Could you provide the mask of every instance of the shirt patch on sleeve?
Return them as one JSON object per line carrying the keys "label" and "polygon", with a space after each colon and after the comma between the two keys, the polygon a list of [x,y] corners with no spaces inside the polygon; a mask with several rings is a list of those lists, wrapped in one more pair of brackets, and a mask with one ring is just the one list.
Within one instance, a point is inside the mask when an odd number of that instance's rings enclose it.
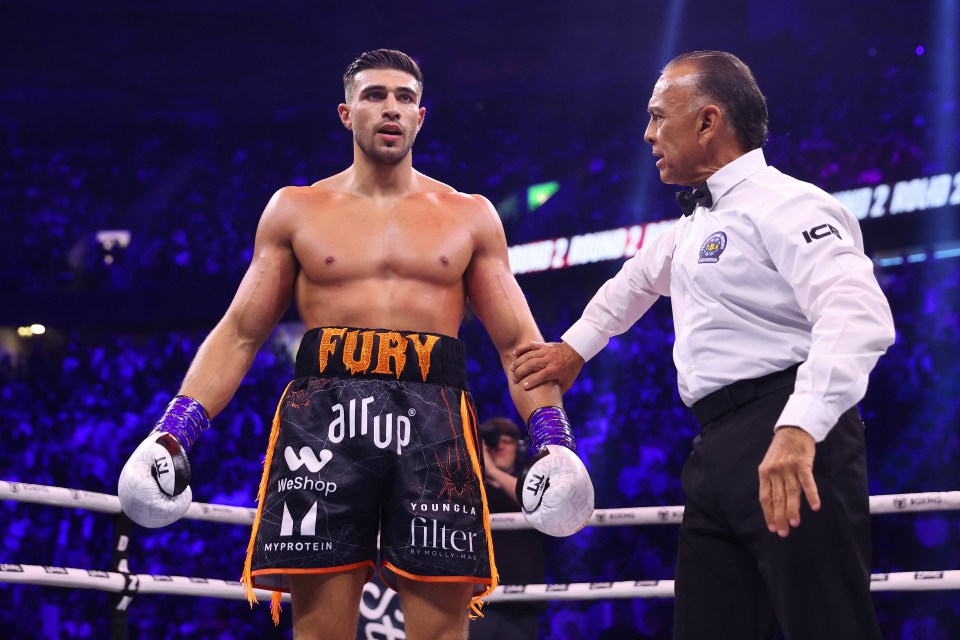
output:
{"label": "shirt patch on sleeve", "polygon": [[727,235],[722,231],[717,231],[708,236],[701,246],[698,263],[717,263],[727,244]]}
{"label": "shirt patch on sleeve", "polygon": [[814,227],[808,231],[803,231],[803,237],[808,244],[815,240],[827,237],[832,234],[836,236],[839,239],[843,239],[842,238],[838,230],[832,225],[826,223]]}

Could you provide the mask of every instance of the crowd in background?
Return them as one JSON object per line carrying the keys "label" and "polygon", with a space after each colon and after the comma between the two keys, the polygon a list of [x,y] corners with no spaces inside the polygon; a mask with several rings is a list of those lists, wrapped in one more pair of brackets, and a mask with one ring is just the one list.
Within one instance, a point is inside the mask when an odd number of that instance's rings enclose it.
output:
{"label": "crowd in background", "polygon": [[[69,138],[9,126],[0,133],[0,195],[8,231],[0,258],[0,287],[12,293],[40,293],[56,290],[122,289],[172,286],[185,282],[236,282],[249,261],[257,219],[274,191],[283,185],[306,185],[344,169],[351,160],[349,134],[335,118],[334,104],[311,119],[272,124],[268,127],[191,125],[155,118],[121,124],[107,135],[97,128],[80,129]],[[607,118],[621,105],[617,95],[576,94],[564,96],[562,108],[540,93],[524,100],[498,94],[465,106],[452,98],[425,93],[428,118],[414,150],[416,168],[461,190],[485,194],[497,205],[512,244],[676,217],[672,193],[659,184],[649,146],[643,141],[645,93],[632,84],[630,97],[639,107],[634,118]],[[758,80],[770,99],[770,136],[766,151],[769,163],[833,192],[957,170],[943,154],[923,153],[924,148],[960,146],[960,129],[953,128],[954,142],[939,138],[931,124],[937,96],[910,56],[893,65],[888,55],[857,51],[861,73],[846,78],[842,92],[809,85],[792,74],[758,72]],[[809,41],[784,42],[785,34],[774,41],[756,43],[758,58],[790,46],[802,52],[811,69],[828,68],[837,51]],[[526,187],[554,179],[560,184],[557,194],[538,210],[527,211]],[[124,250],[103,246],[94,239],[98,230],[130,230],[130,245]],[[814,84],[834,81],[823,76],[802,75]]]}
{"label": "crowd in background", "polygon": [[[40,336],[26,357],[6,358],[0,368],[0,419],[8,441],[0,451],[2,479],[113,493],[120,467],[167,403],[205,332],[201,330],[166,333],[95,333],[64,328],[61,335]],[[897,343],[878,365],[862,408],[868,428],[868,452],[872,494],[950,490],[960,483],[955,461],[960,454],[956,421],[960,402],[954,392],[960,379],[960,260],[953,259],[887,268],[877,272],[893,308],[898,329]],[[668,305],[662,301],[635,327],[589,363],[565,401],[575,426],[580,454],[592,472],[600,508],[681,504],[679,472],[696,429],[677,395],[670,351],[672,336]],[[192,450],[195,501],[253,507],[273,408],[289,376],[300,327],[284,325],[268,341],[233,401]],[[590,527],[569,539],[550,541],[548,582],[586,582],[672,578],[675,527]],[[113,522],[103,514],[0,502],[5,540],[3,562],[94,568],[107,568]],[[237,579],[249,535],[245,527],[184,521],[161,530],[134,530],[130,567],[137,572]],[[203,599],[139,596],[130,610],[132,625],[143,627],[145,637],[166,637],[157,630],[215,638],[239,638],[272,633],[265,607],[248,613],[245,603]],[[943,569],[960,566],[960,555],[954,542],[960,533],[960,520],[948,512],[875,517],[875,572]],[[617,620],[630,622],[641,636],[654,638],[671,625],[669,600],[634,600],[623,602],[554,603],[548,611],[550,637],[591,638]],[[33,603],[41,601],[70,637],[105,637],[89,607],[105,611],[110,596],[93,592],[2,586],[9,605],[0,616],[7,624],[26,625],[38,614]],[[878,594],[880,616],[890,638],[946,638],[951,618],[960,613],[950,592],[917,598],[909,594]],[[478,321],[468,319],[461,335],[469,347],[471,384],[481,415],[514,415],[492,347]],[[541,319],[545,336],[561,333],[570,318]],[[176,623],[160,615],[169,605],[192,613]],[[556,292],[530,291],[532,307]],[[63,342],[59,348],[45,347],[43,340]],[[940,632],[914,631],[919,626]]]}
{"label": "crowd in background", "polygon": [[[153,290],[185,286],[233,289],[249,261],[257,218],[274,190],[284,185],[306,185],[348,166],[350,139],[329,107],[329,122],[291,122],[246,130],[154,120],[124,123],[106,136],[88,128],[69,138],[6,125],[0,146],[0,291],[12,299],[70,293],[140,291],[139,303],[149,306]],[[427,94],[427,108],[445,114],[425,125],[414,152],[416,168],[463,191],[484,193],[498,206],[510,244],[675,217],[672,196],[658,182],[648,144],[643,143],[645,94],[628,119],[616,96],[563,95],[561,109],[554,98],[493,96],[465,107]],[[0,479],[114,493],[120,468],[174,394],[193,355],[212,323],[209,318],[177,328],[73,326],[66,312],[62,322],[29,341],[0,335]],[[960,406],[960,258],[880,268],[877,275],[894,311],[898,340],[876,368],[863,404],[871,494],[960,489],[958,410]],[[862,74],[846,75],[842,92],[786,73],[757,74],[771,101],[771,134],[766,153],[771,164],[832,191],[957,169],[920,150],[930,146],[924,77],[881,54],[861,53]],[[639,324],[591,361],[565,399],[583,459],[593,475],[599,508],[682,504],[679,474],[696,429],[676,390],[669,308],[662,300]],[[289,323],[277,331],[260,353],[235,398],[191,451],[195,501],[253,507],[272,411],[290,375],[299,328]],[[676,527],[591,527],[570,538],[549,542],[547,582],[586,582],[672,578]],[[2,562],[107,569],[114,523],[108,515],[1,501]],[[249,532],[243,527],[183,521],[161,530],[133,530],[131,571],[235,580],[239,577]],[[140,595],[129,608],[134,638],[289,638],[289,606],[280,629],[273,629],[267,609],[219,599]],[[0,584],[0,629],[18,629],[23,638],[105,638],[111,596],[104,592]],[[875,572],[960,569],[960,519],[948,511],[875,517]],[[544,638],[663,638],[671,626],[672,600],[631,600],[551,603],[544,617]],[[881,625],[890,640],[938,640],[956,636],[960,607],[954,592],[876,594]],[[555,340],[580,314],[568,301],[587,298],[612,271],[579,266],[551,279],[520,278],[545,337]],[[513,414],[497,357],[480,323],[468,315],[461,336],[468,343],[470,384],[482,418]],[[756,43],[758,60],[768,51],[795,51],[812,70],[835,64],[835,53],[814,42],[788,41]],[[548,180],[560,181],[558,194],[536,211],[527,211],[525,187]],[[126,248],[97,241],[98,230],[129,230]],[[823,41],[845,25],[823,25]]]}

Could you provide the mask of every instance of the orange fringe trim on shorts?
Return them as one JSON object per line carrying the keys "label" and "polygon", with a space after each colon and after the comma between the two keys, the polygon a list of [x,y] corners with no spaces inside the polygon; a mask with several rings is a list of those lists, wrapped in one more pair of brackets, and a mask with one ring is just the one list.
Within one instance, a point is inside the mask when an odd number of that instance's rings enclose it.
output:
{"label": "orange fringe trim on shorts", "polygon": [[478,422],[472,408],[467,401],[466,393],[462,391],[460,408],[464,437],[480,489],[482,502],[482,515],[487,542],[491,577],[491,582],[485,591],[473,597],[470,603],[470,619],[475,619],[483,616],[481,609],[485,603],[482,599],[493,593],[499,582],[499,576],[495,565],[494,550],[490,524],[489,509],[478,451],[474,436],[474,427]]}
{"label": "orange fringe trim on shorts", "polygon": [[[273,456],[280,429],[280,412],[283,401],[292,382],[290,382],[282,394],[275,413],[264,461],[264,468],[257,498],[258,505],[247,550],[241,581],[244,586],[246,596],[251,607],[258,602],[254,590],[251,573],[252,559],[256,537],[258,532],[270,471],[270,466]],[[274,591],[271,597],[271,613],[274,624],[279,626],[282,592]]]}

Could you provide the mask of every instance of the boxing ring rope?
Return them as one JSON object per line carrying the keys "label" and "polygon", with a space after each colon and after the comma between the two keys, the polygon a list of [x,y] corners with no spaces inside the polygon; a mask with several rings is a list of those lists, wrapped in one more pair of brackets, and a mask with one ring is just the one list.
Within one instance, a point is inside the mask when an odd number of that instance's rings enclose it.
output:
{"label": "boxing ring rope", "polygon": [[[0,564],[0,582],[107,591],[115,594],[114,613],[125,617],[127,608],[136,594],[161,594],[246,600],[241,582],[203,578],[129,573],[127,569],[127,554],[131,523],[122,513],[117,496],[67,488],[0,480],[0,499],[34,504],[91,510],[115,516],[113,571],[19,564]],[[630,580],[626,581],[558,584],[499,585],[489,600],[498,602],[612,599],[619,598],[667,598],[673,596],[674,584],[673,580]],[[870,496],[871,515],[931,511],[960,510],[960,491],[948,491]],[[960,589],[960,570],[875,573],[871,577],[871,591],[927,591]],[[682,518],[683,506],[596,509],[587,526],[605,526],[679,524]],[[187,511],[183,519],[245,525],[252,525],[256,509],[194,502]],[[519,513],[491,514],[491,529],[524,529],[531,528]],[[270,592],[256,589],[258,599],[269,600]],[[289,594],[284,594],[283,600],[289,603]],[[126,628],[124,617],[119,628]],[[123,630],[114,637],[125,637]]]}

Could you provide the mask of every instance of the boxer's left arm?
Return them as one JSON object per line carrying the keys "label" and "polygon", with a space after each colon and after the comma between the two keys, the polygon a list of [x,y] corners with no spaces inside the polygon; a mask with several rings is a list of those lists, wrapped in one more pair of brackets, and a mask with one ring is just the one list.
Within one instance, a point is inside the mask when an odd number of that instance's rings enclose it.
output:
{"label": "boxer's left arm", "polygon": [[497,349],[507,380],[511,396],[521,417],[526,421],[538,407],[562,405],[560,386],[555,381],[528,389],[518,384],[509,368],[514,359],[513,351],[531,341],[543,341],[523,293],[510,269],[505,234],[495,209],[484,197],[474,196],[479,210],[470,217],[476,221],[474,233],[475,249],[465,277],[468,300],[474,312],[483,324]]}
{"label": "boxer's left arm", "polygon": [[466,273],[467,294],[472,308],[486,328],[498,351],[514,403],[527,425],[532,444],[532,457],[521,472],[517,485],[517,497],[525,517],[538,531],[557,536],[570,535],[586,525],[594,509],[594,490],[586,469],[575,452],[576,448],[570,424],[562,407],[560,387],[555,380],[528,389],[517,382],[510,370],[514,352],[521,344],[542,340],[524,296],[510,269],[506,241],[501,223],[492,205],[480,196],[475,196],[482,209],[475,231],[475,252]]}

